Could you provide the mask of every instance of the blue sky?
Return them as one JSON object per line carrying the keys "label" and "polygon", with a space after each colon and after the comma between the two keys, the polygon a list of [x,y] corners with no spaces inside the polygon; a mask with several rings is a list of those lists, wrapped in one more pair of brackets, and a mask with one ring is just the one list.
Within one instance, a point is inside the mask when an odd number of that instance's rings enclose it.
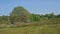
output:
{"label": "blue sky", "polygon": [[9,15],[10,12],[13,12],[11,11],[15,8],[13,7],[22,6],[27,9],[30,13],[41,14],[47,14],[48,12],[48,14],[53,12],[55,14],[60,14],[60,0],[0,0],[0,16],[3,15]]}

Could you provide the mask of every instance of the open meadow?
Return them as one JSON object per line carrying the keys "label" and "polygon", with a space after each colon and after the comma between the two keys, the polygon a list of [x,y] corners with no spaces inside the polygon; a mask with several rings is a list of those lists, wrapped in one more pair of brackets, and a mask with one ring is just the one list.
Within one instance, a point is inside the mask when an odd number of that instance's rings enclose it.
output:
{"label": "open meadow", "polygon": [[1,28],[0,30],[0,34],[60,34],[60,25],[43,25],[41,26],[28,26],[24,27],[12,28]]}

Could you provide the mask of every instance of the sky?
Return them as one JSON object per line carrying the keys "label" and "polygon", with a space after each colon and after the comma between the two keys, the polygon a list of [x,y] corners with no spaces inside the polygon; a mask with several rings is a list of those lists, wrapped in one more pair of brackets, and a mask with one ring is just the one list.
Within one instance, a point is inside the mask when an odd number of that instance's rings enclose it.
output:
{"label": "sky", "polygon": [[60,0],[0,0],[0,16],[5,15],[9,15],[9,13],[11,13],[14,8],[18,6],[21,6],[28,10],[30,13],[39,14],[49,14],[53,12],[55,14],[60,14]]}

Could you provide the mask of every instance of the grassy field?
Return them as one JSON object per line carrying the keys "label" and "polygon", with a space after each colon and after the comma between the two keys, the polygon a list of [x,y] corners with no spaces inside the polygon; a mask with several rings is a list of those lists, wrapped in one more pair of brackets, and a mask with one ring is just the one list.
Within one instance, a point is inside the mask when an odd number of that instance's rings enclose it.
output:
{"label": "grassy field", "polygon": [[60,34],[60,25],[43,25],[41,26],[28,26],[24,27],[12,28],[1,28],[0,30],[0,34]]}

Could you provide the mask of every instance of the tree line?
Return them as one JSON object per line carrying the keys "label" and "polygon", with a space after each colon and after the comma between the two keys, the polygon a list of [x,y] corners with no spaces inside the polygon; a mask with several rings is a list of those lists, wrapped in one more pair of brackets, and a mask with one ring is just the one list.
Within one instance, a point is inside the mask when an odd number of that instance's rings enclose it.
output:
{"label": "tree line", "polygon": [[6,15],[0,16],[0,24],[4,23],[9,24],[14,24],[18,22],[21,23],[27,23],[36,22],[40,22],[38,21],[49,19],[47,20],[53,19],[60,18],[60,14],[56,15],[54,13],[42,15],[38,14],[32,14],[23,7],[15,7],[12,11],[9,16],[4,16]]}

